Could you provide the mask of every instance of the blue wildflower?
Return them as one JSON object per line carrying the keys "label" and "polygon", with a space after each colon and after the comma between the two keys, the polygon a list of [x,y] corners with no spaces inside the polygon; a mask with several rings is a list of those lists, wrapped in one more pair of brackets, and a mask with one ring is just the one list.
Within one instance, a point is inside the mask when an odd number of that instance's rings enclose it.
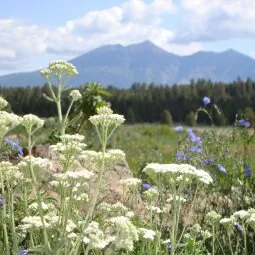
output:
{"label": "blue wildflower", "polygon": [[191,137],[190,137],[192,142],[200,144],[202,143],[202,138],[198,136],[193,136]]}
{"label": "blue wildflower", "polygon": [[153,187],[149,184],[145,183],[141,186],[143,186],[143,188],[148,190],[152,188]]}
{"label": "blue wildflower", "polygon": [[210,98],[206,97],[204,97],[203,100],[204,105],[208,105],[211,101]]}
{"label": "blue wildflower", "polygon": [[20,250],[18,254],[19,255],[25,255],[29,253],[29,251],[25,249],[24,250]]}
{"label": "blue wildflower", "polygon": [[202,159],[202,164],[208,165],[212,165],[214,162],[214,160],[212,159],[204,159],[203,161]]}
{"label": "blue wildflower", "polygon": [[176,156],[177,160],[187,160],[188,159],[183,152],[179,151],[177,151]]}
{"label": "blue wildflower", "polygon": [[246,128],[250,127],[251,125],[252,124],[248,121],[244,121],[246,120],[242,119],[238,121],[240,125]]}
{"label": "blue wildflower", "polygon": [[4,199],[2,198],[0,198],[0,205],[1,207],[4,203]]}
{"label": "blue wildflower", "polygon": [[194,146],[195,147],[191,147],[189,151],[192,152],[201,153],[202,152],[202,148]]}
{"label": "blue wildflower", "polygon": [[247,165],[246,164],[244,171],[244,173],[247,178],[251,178],[252,172],[251,173],[251,168]]}
{"label": "blue wildflower", "polygon": [[18,139],[17,141],[14,141],[7,137],[5,137],[4,140],[5,142],[11,145],[14,149],[18,150],[19,156],[23,156],[23,152],[22,148],[19,144],[19,143]]}
{"label": "blue wildflower", "polygon": [[234,224],[238,230],[242,233],[243,233],[243,229],[242,225],[238,222],[234,222],[236,223]]}
{"label": "blue wildflower", "polygon": [[202,231],[199,231],[198,234],[198,238],[203,238],[203,234]]}
{"label": "blue wildflower", "polygon": [[183,127],[181,126],[177,126],[175,129],[176,132],[182,132],[183,131]]}
{"label": "blue wildflower", "polygon": [[226,168],[220,164],[217,164],[218,169],[222,172],[226,174],[227,172]]}

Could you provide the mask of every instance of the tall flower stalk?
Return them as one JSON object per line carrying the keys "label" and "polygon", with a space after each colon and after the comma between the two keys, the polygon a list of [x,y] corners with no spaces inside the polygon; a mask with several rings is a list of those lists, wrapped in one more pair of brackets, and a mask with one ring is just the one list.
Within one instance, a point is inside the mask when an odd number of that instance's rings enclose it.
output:
{"label": "tall flower stalk", "polygon": [[[74,102],[77,100],[79,100],[82,96],[78,90],[73,90],[70,94],[70,95],[72,99],[68,108],[67,113],[63,117],[61,101],[62,103],[62,94],[65,89],[66,91],[66,84],[70,77],[74,76],[78,74],[78,72],[74,65],[65,61],[54,61],[49,64],[48,68],[44,69],[41,71],[41,75],[45,77],[50,91],[50,96],[48,96],[44,94],[45,98],[49,100],[50,101],[55,103],[57,107],[59,127],[60,136],[65,134],[66,127],[68,126],[68,118],[69,114]],[[57,91],[54,91],[52,82],[55,80],[57,84]]]}

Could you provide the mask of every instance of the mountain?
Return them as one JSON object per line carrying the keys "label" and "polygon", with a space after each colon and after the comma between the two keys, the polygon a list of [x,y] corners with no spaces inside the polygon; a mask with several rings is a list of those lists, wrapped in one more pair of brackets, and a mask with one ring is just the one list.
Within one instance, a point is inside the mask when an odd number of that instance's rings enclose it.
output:
{"label": "mountain", "polygon": [[[229,82],[234,80],[238,77],[243,79],[250,78],[255,79],[255,60],[247,56],[232,50],[228,50],[220,53],[200,51],[189,56],[179,56],[166,51],[157,46],[149,41],[146,41],[138,44],[133,44],[125,47],[119,44],[102,46],[76,58],[70,60],[78,69],[79,75],[70,79],[70,84],[77,86],[85,82],[96,81],[100,82],[106,85],[113,85],[119,87],[126,87],[130,86],[135,82],[141,82],[161,84],[187,83],[192,79],[205,78],[214,81],[220,81]],[[10,86],[28,86],[41,85],[45,83],[44,78],[40,76],[39,70],[34,72],[18,73],[0,76],[0,84]]]}

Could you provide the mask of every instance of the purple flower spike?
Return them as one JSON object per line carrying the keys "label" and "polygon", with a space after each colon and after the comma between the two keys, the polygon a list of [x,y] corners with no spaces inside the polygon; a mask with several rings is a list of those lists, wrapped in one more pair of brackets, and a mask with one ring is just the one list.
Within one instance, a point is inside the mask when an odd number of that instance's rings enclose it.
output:
{"label": "purple flower spike", "polygon": [[18,254],[19,255],[25,255],[29,253],[29,251],[25,249],[24,250],[20,250]]}
{"label": "purple flower spike", "polygon": [[208,105],[211,101],[210,98],[206,97],[204,97],[203,100],[204,105]]}
{"label": "purple flower spike", "polygon": [[143,188],[147,190],[151,189],[153,187],[149,184],[145,183],[144,185],[143,183]]}
{"label": "purple flower spike", "polygon": [[251,125],[252,124],[248,121],[244,121],[246,120],[242,119],[238,121],[240,125],[246,128],[250,127]]}
{"label": "purple flower spike", "polygon": [[181,126],[177,126],[175,129],[176,132],[182,132],[183,131],[183,127]]}
{"label": "purple flower spike", "polygon": [[242,233],[243,233],[243,229],[242,225],[238,222],[234,222],[236,223],[234,224],[238,230]]}
{"label": "purple flower spike", "polygon": [[222,172],[226,174],[227,172],[226,168],[220,164],[217,164],[218,169]]}
{"label": "purple flower spike", "polygon": [[251,169],[247,164],[245,167],[244,173],[247,178],[251,178],[252,174]]}
{"label": "purple flower spike", "polygon": [[4,199],[0,198],[0,205],[1,207],[4,203]]}
{"label": "purple flower spike", "polygon": [[188,151],[192,152],[201,153],[202,152],[202,148],[199,147],[195,147],[195,146],[189,149],[191,150]]}

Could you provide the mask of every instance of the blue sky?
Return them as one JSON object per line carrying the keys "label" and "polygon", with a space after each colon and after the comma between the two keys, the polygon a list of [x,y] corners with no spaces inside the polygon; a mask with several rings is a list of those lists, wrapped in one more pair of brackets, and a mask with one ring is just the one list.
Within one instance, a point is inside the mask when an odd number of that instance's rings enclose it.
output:
{"label": "blue sky", "polygon": [[45,67],[49,61],[59,59],[70,59],[102,45],[119,43],[125,45],[141,42],[148,39],[166,50],[179,55],[190,55],[200,50],[207,51],[223,51],[231,48],[255,58],[255,27],[251,24],[255,24],[255,1],[247,0],[129,0],[96,0],[92,1],[86,0],[46,0],[42,1],[34,0],[9,0],[1,2],[0,21],[0,75],[9,73],[34,70]]}

